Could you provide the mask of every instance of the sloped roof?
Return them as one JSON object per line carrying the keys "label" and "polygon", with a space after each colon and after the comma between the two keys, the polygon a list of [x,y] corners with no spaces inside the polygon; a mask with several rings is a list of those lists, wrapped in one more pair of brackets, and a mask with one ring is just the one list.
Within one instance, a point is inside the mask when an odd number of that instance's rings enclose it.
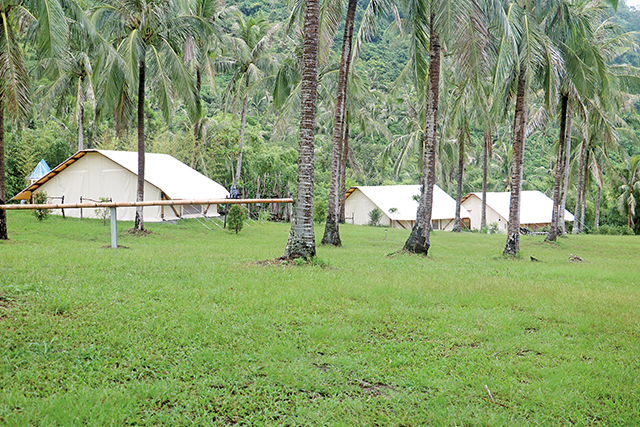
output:
{"label": "sloped roof", "polygon": [[[520,220],[521,224],[536,224],[551,223],[553,208],[553,200],[540,191],[521,191]],[[509,219],[509,211],[511,192],[487,192],[487,205],[507,220]],[[574,221],[574,216],[566,209],[564,217],[566,221]],[[482,200],[482,192],[477,193],[470,193]],[[469,197],[468,194],[465,199]]]}
{"label": "sloped roof", "polygon": [[[224,198],[230,194],[222,185],[210,179],[171,156],[166,154],[145,153],[145,181],[157,187],[171,199],[211,199]],[[138,152],[132,152],[101,150],[84,150],[78,152],[52,170],[13,198],[14,200],[29,199],[32,192],[71,165],[89,153],[98,153],[108,158],[137,176]]]}
{"label": "sloped roof", "polygon": [[[413,199],[421,194],[421,185],[397,185],[395,186],[365,186],[351,187],[347,193],[347,197],[357,189],[359,190],[368,198],[386,215],[392,220],[411,221],[416,221],[418,206],[418,201]],[[435,184],[434,186],[432,216],[432,220],[448,219],[455,218],[455,209],[456,201]],[[470,214],[465,208],[461,206],[461,218],[470,218]],[[394,212],[389,211],[395,208]]]}
{"label": "sloped roof", "polygon": [[[166,154],[145,153],[145,180],[158,188],[171,199],[207,199],[224,198],[230,194],[223,186],[207,177],[171,156]],[[94,150],[137,175],[138,163],[138,156],[137,152]]]}

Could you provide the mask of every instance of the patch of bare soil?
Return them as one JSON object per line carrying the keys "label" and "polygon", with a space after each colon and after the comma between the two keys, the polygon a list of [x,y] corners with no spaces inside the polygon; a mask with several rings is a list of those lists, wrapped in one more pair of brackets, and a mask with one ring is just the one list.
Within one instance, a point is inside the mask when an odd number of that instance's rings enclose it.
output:
{"label": "patch of bare soil", "polygon": [[146,229],[142,230],[143,231],[138,230],[134,227],[126,231],[127,234],[137,236],[147,236],[151,234],[152,234],[152,232]]}

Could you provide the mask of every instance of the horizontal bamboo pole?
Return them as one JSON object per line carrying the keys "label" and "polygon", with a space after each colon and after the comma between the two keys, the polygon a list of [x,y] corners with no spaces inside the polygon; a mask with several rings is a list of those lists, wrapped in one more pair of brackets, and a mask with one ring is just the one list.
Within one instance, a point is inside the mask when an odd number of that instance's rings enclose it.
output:
{"label": "horizontal bamboo pole", "polygon": [[0,205],[0,209],[10,210],[57,209],[92,208],[113,208],[126,207],[149,206],[195,205],[228,204],[247,204],[270,203],[293,203],[293,198],[277,198],[275,199],[207,199],[175,200],[146,201],[138,202],[113,202],[91,203],[59,204],[10,204]]}

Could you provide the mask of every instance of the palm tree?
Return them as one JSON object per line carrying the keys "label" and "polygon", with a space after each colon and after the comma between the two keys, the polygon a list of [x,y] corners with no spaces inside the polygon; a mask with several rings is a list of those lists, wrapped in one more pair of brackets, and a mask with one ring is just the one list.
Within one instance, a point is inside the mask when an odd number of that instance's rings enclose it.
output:
{"label": "palm tree", "polygon": [[640,156],[632,156],[624,166],[624,170],[619,173],[619,179],[621,183],[618,188],[621,193],[617,199],[619,212],[627,215],[627,223],[628,227],[633,228],[635,224],[633,220],[637,203],[636,195],[640,192]]}
{"label": "palm tree", "polygon": [[[93,19],[98,29],[104,29],[113,36],[118,55],[111,57],[107,69],[107,82],[104,96],[113,106],[123,97],[123,89],[137,87],[138,179],[136,201],[144,200],[145,145],[145,122],[144,118],[145,94],[147,75],[154,84],[155,93],[164,116],[168,121],[173,107],[174,93],[182,94],[193,117],[201,107],[193,81],[179,51],[179,46],[184,46],[186,40],[201,28],[201,21],[175,12],[179,9],[173,0],[153,0],[146,2],[120,2],[116,0],[109,0],[97,7],[93,15]],[[134,228],[139,231],[144,231],[143,208],[137,207]]]}
{"label": "palm tree", "polygon": [[92,52],[98,51],[99,44],[92,41],[94,34],[88,34],[86,22],[81,23],[72,21],[70,43],[70,48],[64,53],[64,57],[52,58],[47,61],[45,67],[46,76],[51,80],[50,84],[43,88],[45,102],[44,111],[48,111],[52,103],[57,102],[57,114],[62,114],[66,108],[68,97],[74,98],[75,121],[78,127],[78,151],[84,150],[84,133],[85,107],[87,102],[95,109],[95,100],[93,80],[93,63]]}
{"label": "palm tree", "polygon": [[[5,109],[11,118],[16,119],[21,116],[26,116],[30,107],[29,77],[25,68],[22,50],[19,43],[16,25],[29,25],[28,18],[35,18],[35,44],[40,59],[56,57],[62,54],[64,44],[68,37],[68,26],[60,3],[55,0],[41,0],[37,2],[16,1],[5,1],[0,4],[0,204],[4,204],[6,200],[5,167],[4,123]],[[8,239],[6,215],[5,211],[0,208],[0,240]],[[68,7],[72,8],[76,5],[71,1]]]}
{"label": "palm tree", "polygon": [[[220,23],[237,11],[236,7],[223,7],[221,0],[193,0],[185,4],[187,8],[184,13],[201,22],[200,31],[191,37],[187,37],[184,49],[185,60],[190,66],[192,71],[195,75],[195,85],[198,99],[200,100],[203,76],[212,88],[216,89],[215,72],[215,61],[222,53],[222,46],[226,40],[224,30]],[[195,140],[191,167],[195,167],[201,151],[202,131],[207,119],[203,115],[202,110],[193,110],[194,116],[189,117],[193,126],[193,132]]]}
{"label": "palm tree", "polygon": [[234,28],[235,35],[229,38],[227,47],[229,48],[231,57],[219,58],[216,62],[217,66],[223,69],[233,69],[234,71],[225,91],[227,99],[240,99],[242,106],[240,120],[237,166],[233,178],[233,184],[237,186],[241,177],[247,110],[248,103],[251,90],[264,83],[264,79],[272,74],[275,69],[276,57],[268,50],[279,25],[269,28],[267,20],[262,17],[250,17],[245,19],[242,14],[237,13]]}
{"label": "palm tree", "polygon": [[[323,245],[328,244],[341,247],[341,241],[339,233],[340,211],[341,207],[340,186],[343,143],[348,137],[345,130],[347,83],[352,55],[352,46],[357,0],[349,0],[347,10],[339,71],[334,121],[333,144],[331,166],[331,176],[324,234],[322,240]],[[363,20],[358,33],[360,38],[372,31],[377,19],[384,10],[395,10],[394,2],[387,0],[374,0],[369,2]]]}
{"label": "palm tree", "polygon": [[297,258],[312,259],[316,254],[313,218],[314,196],[314,135],[317,88],[318,47],[319,41],[319,0],[306,0],[304,8],[304,36],[302,69],[300,126],[299,143],[297,192],[295,209],[291,224],[291,228],[284,254],[284,258]]}
{"label": "palm tree", "polygon": [[[505,3],[504,13],[509,23],[510,31],[505,32],[501,45],[516,45],[515,58],[511,49],[500,53],[497,63],[498,67],[506,72],[507,90],[515,88],[515,108],[513,134],[512,169],[509,220],[506,245],[503,254],[515,257],[519,251],[520,219],[520,198],[522,186],[525,136],[527,117],[527,110],[526,99],[531,77],[535,76],[543,82],[545,104],[550,108],[556,83],[556,74],[562,67],[561,59],[552,47],[549,40],[543,34],[536,19],[534,8],[531,2],[518,0]],[[496,82],[504,80],[497,77]]]}
{"label": "palm tree", "polygon": [[343,141],[345,137],[344,125],[345,123],[345,101],[347,89],[347,80],[351,59],[351,53],[354,23],[357,4],[357,0],[349,0],[348,4],[338,78],[338,82],[334,122],[333,147],[332,153],[330,186],[324,234],[321,242],[323,245],[328,244],[335,246],[341,246],[341,241],[339,233],[339,196],[340,166],[341,162]]}

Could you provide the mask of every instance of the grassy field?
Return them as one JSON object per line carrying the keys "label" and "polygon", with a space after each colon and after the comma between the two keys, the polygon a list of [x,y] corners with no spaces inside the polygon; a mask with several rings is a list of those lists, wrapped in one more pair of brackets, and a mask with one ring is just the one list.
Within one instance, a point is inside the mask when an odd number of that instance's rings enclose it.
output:
{"label": "grassy field", "polygon": [[[252,223],[237,235],[192,220],[173,224],[147,224],[153,234],[140,238],[125,234],[131,223],[120,223],[120,243],[129,249],[109,250],[109,228],[98,221],[52,218],[39,224],[28,212],[9,212],[10,241],[0,242],[0,426],[244,425],[413,426],[429,425],[502,426],[531,425],[640,426],[640,238],[624,236],[570,236],[553,245],[543,244],[543,236],[521,238],[521,259],[502,259],[505,236],[434,232],[429,258],[393,253],[402,247],[409,231],[346,225],[341,228],[344,248],[318,248],[320,263],[308,266],[259,264],[283,254],[289,228],[288,224]],[[586,261],[569,262],[570,252]]]}

